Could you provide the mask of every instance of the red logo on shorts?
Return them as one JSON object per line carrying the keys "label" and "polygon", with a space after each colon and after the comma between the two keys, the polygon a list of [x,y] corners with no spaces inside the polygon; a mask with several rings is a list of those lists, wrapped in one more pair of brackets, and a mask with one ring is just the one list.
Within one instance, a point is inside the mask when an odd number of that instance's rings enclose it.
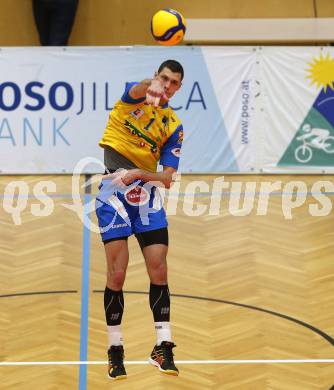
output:
{"label": "red logo on shorts", "polygon": [[137,186],[125,192],[125,198],[127,202],[131,205],[136,206],[141,206],[145,204],[149,201],[149,195],[148,191],[144,188],[139,186]]}

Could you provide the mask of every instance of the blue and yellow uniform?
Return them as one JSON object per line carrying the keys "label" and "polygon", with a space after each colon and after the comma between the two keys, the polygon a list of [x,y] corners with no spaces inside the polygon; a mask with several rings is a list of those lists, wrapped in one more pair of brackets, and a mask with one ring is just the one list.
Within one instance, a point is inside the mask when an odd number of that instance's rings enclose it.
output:
{"label": "blue and yellow uniform", "polygon": [[134,99],[129,96],[129,91],[135,83],[127,83],[125,91],[122,97],[115,105],[110,114],[108,123],[99,145],[103,147],[107,146],[112,148],[131,161],[139,168],[152,172],[156,172],[157,164],[159,160],[161,165],[171,166],[176,169],[178,168],[180,150],[183,138],[183,129],[179,119],[170,107],[166,104],[162,106],[155,107],[144,104],[145,98],[138,99]]}
{"label": "blue and yellow uniform", "polygon": [[[102,147],[114,151],[138,168],[152,172],[156,172],[158,162],[164,166],[178,168],[180,154],[183,138],[183,128],[181,122],[168,104],[156,107],[145,104],[145,98],[133,99],[129,94],[130,89],[137,83],[127,83],[124,94],[115,105],[110,113],[108,122],[102,138],[98,144]],[[110,180],[106,179],[101,183],[99,194],[97,198],[97,206],[96,210],[103,242],[114,238],[166,227],[167,223],[165,212],[158,198],[159,194],[157,189],[142,182],[138,181],[124,189],[114,188]],[[117,166],[117,168],[128,168],[123,166]]]}

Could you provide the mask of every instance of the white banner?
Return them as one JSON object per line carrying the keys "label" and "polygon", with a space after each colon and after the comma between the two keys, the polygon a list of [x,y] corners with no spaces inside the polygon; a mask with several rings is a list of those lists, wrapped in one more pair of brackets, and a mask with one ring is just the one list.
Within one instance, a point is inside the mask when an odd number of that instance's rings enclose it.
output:
{"label": "white banner", "polygon": [[[251,92],[256,62],[256,52],[250,47],[201,48],[197,47],[167,47],[51,48],[2,48],[0,55],[0,174],[27,173],[71,173],[78,161],[85,157],[94,157],[103,161],[103,150],[97,146],[113,104],[122,94],[126,82],[152,77],[162,61],[172,58],[181,62],[185,70],[184,85],[170,103],[184,124],[185,137],[180,172],[251,172],[254,166],[251,133],[253,105],[253,96]],[[101,165],[84,167],[87,173],[102,172]]]}
{"label": "white banner", "polygon": [[272,172],[292,171],[297,172],[334,172],[334,47],[263,47],[259,55],[261,92],[261,98],[257,105],[257,112],[260,114],[256,131],[257,137],[261,142],[256,146],[259,151],[257,164],[263,171]]}
{"label": "white banner", "polygon": [[[152,77],[162,61],[172,58],[181,62],[185,70],[183,85],[170,103],[183,123],[185,136],[180,167],[181,173],[266,172],[334,172],[334,47],[219,47],[186,47],[34,48],[2,48],[0,55],[0,174],[72,173],[77,163],[86,157],[93,157],[103,162],[103,151],[98,145],[114,102],[122,95],[126,82]],[[83,167],[86,173],[103,172],[102,163]]]}

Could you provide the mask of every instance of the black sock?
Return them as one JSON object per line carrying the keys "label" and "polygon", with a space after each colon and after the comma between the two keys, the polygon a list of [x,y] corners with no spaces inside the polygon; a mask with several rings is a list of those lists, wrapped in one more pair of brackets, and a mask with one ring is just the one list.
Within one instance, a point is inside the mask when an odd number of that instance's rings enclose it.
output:
{"label": "black sock", "polygon": [[170,322],[170,296],[169,292],[168,285],[156,285],[151,283],[150,286],[149,298],[150,302],[150,306],[153,313],[154,321],[157,322]]}
{"label": "black sock", "polygon": [[106,286],[104,294],[104,303],[105,313],[107,325],[112,326],[121,324],[122,317],[124,308],[124,303],[123,290],[117,291],[112,290],[107,287]]}

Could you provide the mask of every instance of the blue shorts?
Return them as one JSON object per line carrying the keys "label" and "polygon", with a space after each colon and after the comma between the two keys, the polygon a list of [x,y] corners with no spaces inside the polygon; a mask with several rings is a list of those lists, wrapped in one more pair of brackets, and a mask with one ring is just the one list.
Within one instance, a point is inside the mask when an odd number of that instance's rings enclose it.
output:
{"label": "blue shorts", "polygon": [[96,210],[102,241],[120,237],[127,237],[133,234],[164,228],[168,225],[165,211],[162,206],[162,200],[158,189],[148,183],[137,181],[127,187],[121,188],[114,186],[111,179],[103,179],[99,188],[99,192],[96,199]]}

